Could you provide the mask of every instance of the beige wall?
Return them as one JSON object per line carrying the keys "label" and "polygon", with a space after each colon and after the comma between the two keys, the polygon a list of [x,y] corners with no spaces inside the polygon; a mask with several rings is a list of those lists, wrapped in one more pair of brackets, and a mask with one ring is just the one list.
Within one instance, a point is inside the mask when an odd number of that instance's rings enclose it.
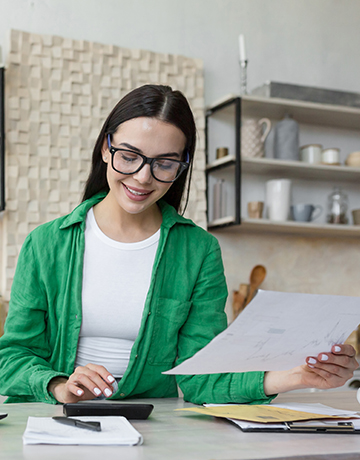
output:
{"label": "beige wall", "polygon": [[230,319],[232,318],[232,291],[238,289],[240,283],[248,283],[251,269],[258,264],[263,264],[267,270],[267,275],[261,288],[278,291],[306,293],[360,296],[360,285],[359,281],[360,267],[360,246],[358,238],[333,238],[303,237],[292,235],[260,234],[254,234],[225,230],[221,231],[217,230],[212,232],[217,238],[221,245],[229,292],[229,297],[227,305],[227,312]]}
{"label": "beige wall", "polygon": [[204,89],[202,60],[133,49],[129,49],[48,35],[40,35],[12,30],[6,75],[6,210],[0,223],[2,253],[1,294],[8,301],[18,255],[26,235],[38,225],[69,212],[80,202],[83,189],[89,170],[91,155],[94,142],[106,117],[116,102],[130,90],[145,83],[157,83],[168,84],[184,93],[190,102],[198,128],[199,140],[194,169],[193,182],[187,214],[200,225],[206,226],[205,206],[204,151]]}

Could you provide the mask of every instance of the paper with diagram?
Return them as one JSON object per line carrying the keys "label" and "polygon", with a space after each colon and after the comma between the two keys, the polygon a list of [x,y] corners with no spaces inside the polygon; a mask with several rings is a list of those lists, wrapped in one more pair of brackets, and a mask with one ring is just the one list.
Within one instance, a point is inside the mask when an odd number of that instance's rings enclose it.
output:
{"label": "paper with diagram", "polygon": [[227,329],[213,339],[210,343],[191,358],[185,361],[178,366],[164,373],[177,375],[280,370],[286,370],[305,363],[306,356],[315,356],[322,352],[329,352],[334,344],[344,342],[350,334],[360,323],[360,297],[338,296],[307,294],[297,294],[259,290],[255,298]]}

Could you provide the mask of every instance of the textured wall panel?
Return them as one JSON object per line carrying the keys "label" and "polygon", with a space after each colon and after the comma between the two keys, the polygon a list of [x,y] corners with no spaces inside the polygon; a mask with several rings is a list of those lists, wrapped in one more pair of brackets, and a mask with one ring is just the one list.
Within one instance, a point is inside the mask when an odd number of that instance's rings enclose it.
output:
{"label": "textured wall panel", "polygon": [[2,291],[4,298],[8,299],[19,251],[26,235],[38,225],[69,212],[79,203],[89,170],[91,155],[94,142],[107,115],[120,98],[135,87],[148,83],[168,84],[184,93],[188,98],[198,126],[198,147],[187,215],[202,226],[206,226],[204,127],[204,85],[202,61],[168,54],[160,54],[138,49],[129,49],[54,36],[32,34],[19,31],[12,31],[10,51],[8,58],[6,78],[7,112],[7,175],[6,188],[7,208],[3,223],[3,252]]}

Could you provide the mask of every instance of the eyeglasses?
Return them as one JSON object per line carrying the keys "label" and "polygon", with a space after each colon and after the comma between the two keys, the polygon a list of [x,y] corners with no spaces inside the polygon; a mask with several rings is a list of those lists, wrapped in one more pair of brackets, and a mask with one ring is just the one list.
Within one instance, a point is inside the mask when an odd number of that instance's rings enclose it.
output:
{"label": "eyeglasses", "polygon": [[166,183],[173,183],[189,166],[189,154],[188,152],[186,162],[184,162],[168,158],[149,158],[144,155],[129,149],[116,148],[111,145],[110,134],[108,134],[108,147],[112,157],[112,168],[117,172],[127,175],[135,174],[143,168],[145,164],[149,164],[152,176],[158,181]]}

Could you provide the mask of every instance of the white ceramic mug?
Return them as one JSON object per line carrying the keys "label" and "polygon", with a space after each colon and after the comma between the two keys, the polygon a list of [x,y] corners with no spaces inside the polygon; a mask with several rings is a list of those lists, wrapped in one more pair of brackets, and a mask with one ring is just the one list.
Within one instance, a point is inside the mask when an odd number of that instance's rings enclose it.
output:
{"label": "white ceramic mug", "polygon": [[[316,219],[322,214],[323,210],[322,206],[318,205],[306,204],[304,204],[300,203],[302,204],[292,205],[291,208],[291,213],[294,221],[305,222],[309,222]],[[314,212],[315,210],[319,211],[315,214]]]}
{"label": "white ceramic mug", "polygon": [[314,164],[320,164],[322,161],[322,145],[318,144],[309,144],[311,145],[307,145],[300,147],[300,160],[307,163]]}
{"label": "white ceramic mug", "polygon": [[270,220],[277,221],[284,221],[288,220],[289,216],[291,196],[291,180],[287,179],[274,179],[266,182],[266,197],[267,215]]}

